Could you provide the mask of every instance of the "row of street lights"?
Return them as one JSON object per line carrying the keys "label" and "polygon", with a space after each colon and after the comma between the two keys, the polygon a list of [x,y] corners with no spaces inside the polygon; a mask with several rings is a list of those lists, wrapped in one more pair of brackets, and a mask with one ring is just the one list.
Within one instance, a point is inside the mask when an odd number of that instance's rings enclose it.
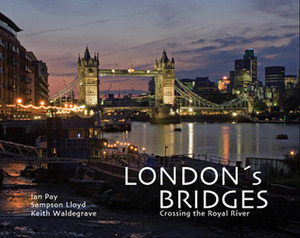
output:
{"label": "row of street lights", "polygon": [[[109,144],[106,142],[104,142],[104,147],[111,148],[117,148],[119,146],[128,146],[132,145],[128,142],[123,142],[115,141],[117,142],[113,144]],[[165,156],[167,156],[167,151],[168,147],[169,146],[165,145]],[[142,147],[143,154],[144,153],[146,152],[146,148],[144,147]],[[131,149],[133,149],[133,146],[131,146]]]}
{"label": "row of street lights", "polygon": [[[23,101],[22,98],[18,98],[17,97],[16,102],[18,105],[22,104]],[[39,102],[40,106],[45,106],[45,100],[44,102],[43,100]]]}
{"label": "row of street lights", "polygon": [[[129,142],[124,142],[116,141],[116,143],[110,144],[106,142],[104,142],[104,147],[111,148],[115,148],[119,147],[130,146],[130,149],[134,149],[134,145],[133,147]],[[143,154],[144,153],[146,152],[146,148],[144,147],[142,147]],[[135,151],[137,151],[137,148],[135,148]]]}

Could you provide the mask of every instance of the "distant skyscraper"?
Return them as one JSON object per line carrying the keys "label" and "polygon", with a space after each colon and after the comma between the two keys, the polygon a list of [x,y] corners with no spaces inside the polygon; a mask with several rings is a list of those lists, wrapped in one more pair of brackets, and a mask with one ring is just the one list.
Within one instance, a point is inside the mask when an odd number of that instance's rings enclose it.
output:
{"label": "distant skyscraper", "polygon": [[265,84],[267,87],[280,89],[284,89],[285,87],[285,67],[281,66],[271,66],[265,68]]}
{"label": "distant skyscraper", "polygon": [[212,82],[209,79],[209,77],[197,77],[195,80],[194,90],[197,94],[202,95],[206,94],[219,93],[218,87]]}
{"label": "distant skyscraper", "polygon": [[180,79],[180,80],[188,89],[193,90],[195,85],[195,79],[191,79],[187,78],[188,79]]}
{"label": "distant skyscraper", "polygon": [[254,49],[246,49],[244,54],[243,59],[241,59],[235,60],[235,66],[234,75],[230,73],[230,78],[232,82],[231,84],[235,89],[245,91],[250,87],[248,86],[256,86],[257,84],[257,58],[254,54]]}
{"label": "distant skyscraper", "polygon": [[254,56],[254,49],[246,49],[245,52],[243,59],[244,63],[244,67],[250,72],[250,74],[252,81],[252,83],[255,87],[257,83],[257,58],[258,57]]}
{"label": "distant skyscraper", "polygon": [[235,71],[230,71],[229,74],[230,75],[229,80],[230,80],[229,91],[231,93],[233,88],[235,87]]}

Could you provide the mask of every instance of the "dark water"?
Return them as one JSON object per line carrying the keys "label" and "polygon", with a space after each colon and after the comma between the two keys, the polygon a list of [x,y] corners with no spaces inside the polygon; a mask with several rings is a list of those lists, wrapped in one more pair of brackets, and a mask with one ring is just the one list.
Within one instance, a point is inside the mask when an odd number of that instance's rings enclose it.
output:
{"label": "dark water", "polygon": [[[231,161],[244,161],[246,157],[283,158],[283,155],[289,153],[290,150],[299,151],[299,125],[269,124],[253,124],[247,123],[233,124],[225,123],[215,124],[193,123],[184,123],[176,125],[154,125],[147,123],[136,123],[132,123],[132,132],[116,133],[105,133],[105,137],[121,141],[127,141],[138,146],[141,151],[144,146],[147,153],[151,153],[164,155],[166,151],[167,155],[180,154],[206,154],[218,156]],[[289,135],[287,140],[276,140],[275,136],[282,133]],[[183,130],[179,132],[174,131],[174,127],[179,127]],[[165,152],[165,145],[167,148]]]}
{"label": "dark water", "polygon": [[25,168],[25,164],[0,164],[0,167],[4,169],[6,173],[10,174],[10,177],[5,177],[3,183],[3,187],[0,191],[0,215],[16,215],[29,216],[31,211],[31,202],[35,201],[31,199],[31,195],[38,195],[47,193],[54,194],[59,194],[58,201],[61,202],[72,200],[73,201],[81,201],[83,198],[78,197],[70,187],[66,184],[37,184],[32,182],[32,179],[28,179],[20,176],[20,171]]}
{"label": "dark water", "polygon": [[[199,229],[198,234],[216,237],[215,230],[211,231],[206,226],[181,224],[174,230],[174,226],[164,229],[174,223],[156,216],[155,218],[134,213],[122,213],[105,209],[95,204],[89,199],[79,196],[66,184],[35,184],[30,180],[19,176],[20,171],[24,168],[25,164],[0,164],[11,177],[4,178],[4,188],[0,190],[0,227],[9,219],[9,223],[16,223],[14,231],[9,231],[8,235],[23,234],[39,237],[41,233],[39,226],[45,226],[44,237],[53,237],[54,232],[57,237],[65,237],[66,228],[69,227],[69,237],[80,236],[84,237],[91,234],[97,234],[104,237],[112,237],[112,233],[132,237],[137,234],[136,238],[141,234],[149,236],[149,231],[154,231],[163,236],[169,237],[184,232],[184,227],[189,230],[194,229]],[[178,125],[152,125],[148,123],[133,123],[131,132],[123,133],[106,133],[105,137],[124,142],[129,142],[138,146],[140,150],[145,147],[147,152],[161,155],[184,154],[206,154],[219,156],[226,159],[244,161],[247,156],[274,158],[280,158],[291,150],[299,151],[299,125],[269,124],[219,124],[185,123]],[[97,210],[98,216],[95,220],[75,219],[65,219],[60,223],[53,219],[34,220],[39,223],[30,223],[31,201],[31,196],[45,193],[59,194],[59,202],[69,201],[82,202],[86,201],[88,205],[87,210]],[[288,134],[289,140],[276,140],[275,136],[282,133]],[[261,237],[267,234],[273,236],[274,233],[257,233],[251,237]],[[174,132],[175,127],[180,127],[182,132]],[[37,228],[35,232],[29,233],[35,224]],[[0,232],[0,236],[7,233],[8,227],[4,232]],[[234,229],[229,237],[236,233]],[[274,237],[282,237],[276,233]],[[163,229],[165,233],[161,233]]]}
{"label": "dark water", "polygon": [[[12,176],[4,178],[4,185],[0,191],[0,237],[172,237],[176,236],[185,237],[194,237],[194,235],[190,236],[186,236],[187,232],[193,231],[193,234],[200,234],[206,237],[216,236],[216,232],[201,224],[191,224],[187,221],[183,219],[177,219],[170,222],[169,219],[164,219],[157,214],[148,213],[141,212],[137,210],[119,210],[102,206],[98,203],[94,203],[93,199],[79,196],[72,190],[68,184],[36,184],[31,182],[31,180],[20,177],[18,172],[26,166],[23,164],[0,164],[0,167]],[[59,196],[57,202],[62,203],[71,201],[76,202],[86,202],[88,206],[81,211],[89,211],[96,212],[97,216],[93,218],[85,217],[76,218],[70,217],[36,217],[31,215],[31,210],[32,195],[41,195],[46,193],[53,194]],[[51,209],[40,208],[35,210],[46,210],[51,211]],[[71,210],[77,211],[75,208]]]}

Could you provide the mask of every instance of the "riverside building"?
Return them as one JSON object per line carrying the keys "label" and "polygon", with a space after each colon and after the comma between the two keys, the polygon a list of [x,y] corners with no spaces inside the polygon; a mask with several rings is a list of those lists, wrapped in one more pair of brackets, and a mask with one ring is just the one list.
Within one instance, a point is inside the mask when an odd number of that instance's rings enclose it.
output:
{"label": "riverside building", "polygon": [[[48,85],[47,78],[48,76],[46,64],[36,59],[32,60],[29,53],[21,44],[17,37],[18,32],[23,31],[14,22],[2,13],[0,11],[0,105],[15,104],[18,98],[22,104],[27,104],[31,103],[39,106],[41,100],[42,101],[47,102],[48,98]],[[40,69],[41,70],[35,70],[37,61]],[[38,75],[41,71],[44,79]]]}
{"label": "riverside building", "polygon": [[267,87],[274,88],[281,90],[284,90],[285,86],[285,67],[281,66],[271,66],[265,68],[265,83]]}

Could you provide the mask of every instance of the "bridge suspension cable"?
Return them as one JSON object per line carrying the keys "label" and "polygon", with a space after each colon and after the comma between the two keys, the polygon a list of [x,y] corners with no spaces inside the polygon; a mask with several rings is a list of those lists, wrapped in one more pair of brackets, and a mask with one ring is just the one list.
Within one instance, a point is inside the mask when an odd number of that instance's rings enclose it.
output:
{"label": "bridge suspension cable", "polygon": [[201,97],[186,87],[181,81],[176,78],[175,79],[176,83],[180,86],[178,87],[177,88],[175,84],[175,90],[182,96],[192,104],[192,105],[202,107],[220,107],[221,105],[211,102]]}
{"label": "bridge suspension cable", "polygon": [[[239,95],[239,97],[223,103],[221,104],[214,103],[200,96],[185,86],[179,79],[175,78],[175,90],[179,95],[190,103],[190,106],[197,107],[216,109],[220,109],[241,108],[246,108],[245,103],[246,101],[247,103],[247,97],[244,95]],[[82,78],[80,78],[76,77],[75,79],[64,88],[58,92],[50,98],[50,103],[51,103],[62,97],[66,95],[77,86]]]}
{"label": "bridge suspension cable", "polygon": [[75,79],[64,88],[58,92],[49,99],[51,103],[62,97],[66,95],[72,90],[76,87],[81,79],[81,78],[76,77]]}
{"label": "bridge suspension cable", "polygon": [[188,101],[189,101],[191,106],[196,107],[210,108],[217,109],[222,109],[226,108],[228,109],[232,108],[243,107],[244,109],[243,103],[247,101],[247,97],[243,96],[245,95],[240,95],[239,97],[223,103],[221,104],[217,104],[205,99],[192,91],[184,85],[181,81],[176,78],[175,79],[177,86],[175,83],[175,91],[181,96]]}

